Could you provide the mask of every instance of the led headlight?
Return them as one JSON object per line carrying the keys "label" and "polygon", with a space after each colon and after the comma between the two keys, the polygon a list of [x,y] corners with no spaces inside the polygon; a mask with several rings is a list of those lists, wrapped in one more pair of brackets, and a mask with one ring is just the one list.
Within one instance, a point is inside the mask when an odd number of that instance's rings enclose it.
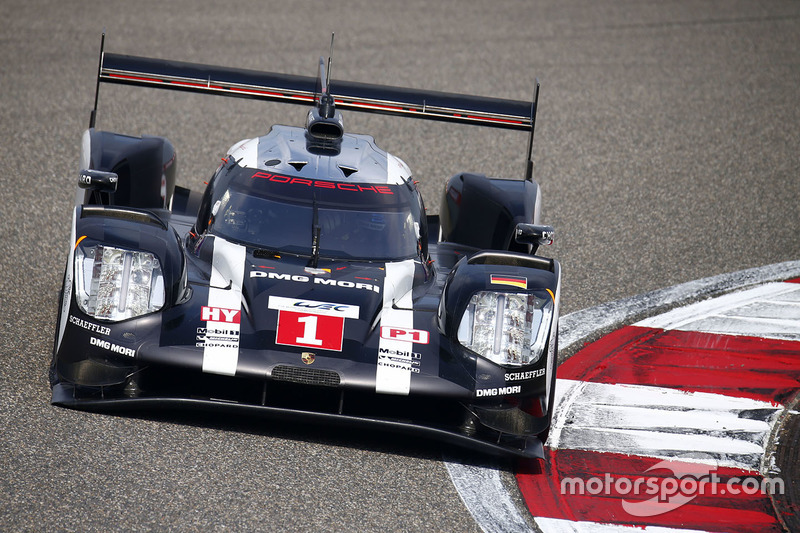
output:
{"label": "led headlight", "polygon": [[549,299],[543,299],[528,293],[506,293],[483,291],[473,295],[461,319],[457,334],[458,341],[465,347],[498,364],[517,366],[528,365],[537,362],[543,354],[550,328],[553,310],[553,302]]}
{"label": "led headlight", "polygon": [[79,308],[85,313],[96,318],[112,321],[119,321],[159,310],[164,304],[165,297],[163,273],[158,258],[152,253],[141,251],[134,251],[101,245],[86,248],[78,247],[75,254],[75,275],[76,297]]}

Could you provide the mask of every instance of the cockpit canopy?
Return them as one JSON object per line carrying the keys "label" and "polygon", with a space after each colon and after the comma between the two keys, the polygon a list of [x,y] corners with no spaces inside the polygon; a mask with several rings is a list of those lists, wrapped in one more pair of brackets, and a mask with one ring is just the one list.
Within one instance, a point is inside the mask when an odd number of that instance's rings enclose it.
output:
{"label": "cockpit canopy", "polygon": [[229,240],[272,251],[311,256],[316,225],[319,229],[319,258],[354,260],[396,260],[416,257],[424,245],[421,241],[423,230],[423,210],[416,187],[410,182],[399,184],[379,184],[335,181],[283,175],[235,165],[223,165],[213,179],[205,195],[198,222],[198,229]]}

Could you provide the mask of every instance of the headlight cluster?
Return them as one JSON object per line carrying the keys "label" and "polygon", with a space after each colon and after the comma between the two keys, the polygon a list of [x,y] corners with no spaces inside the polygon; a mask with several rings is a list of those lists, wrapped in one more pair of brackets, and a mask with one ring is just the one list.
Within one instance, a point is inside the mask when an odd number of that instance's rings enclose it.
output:
{"label": "headlight cluster", "polygon": [[114,321],[119,321],[159,310],[165,302],[164,278],[158,258],[152,253],[141,251],[134,251],[101,245],[84,248],[79,246],[75,254],[75,275],[76,297],[79,308],[85,313],[96,318]]}
{"label": "headlight cluster", "polygon": [[483,291],[473,295],[461,319],[457,334],[458,341],[465,347],[498,364],[516,366],[528,365],[537,362],[541,357],[547,342],[553,311],[553,302],[549,299],[543,299],[529,293],[507,293]]}

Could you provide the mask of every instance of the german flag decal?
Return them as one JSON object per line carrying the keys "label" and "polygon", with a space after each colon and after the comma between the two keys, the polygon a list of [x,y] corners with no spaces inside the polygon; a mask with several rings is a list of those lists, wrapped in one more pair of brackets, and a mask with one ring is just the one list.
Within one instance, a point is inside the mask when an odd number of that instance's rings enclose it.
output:
{"label": "german flag decal", "polygon": [[497,275],[491,274],[491,284],[496,284],[507,285],[523,289],[527,289],[527,278],[525,277],[508,276],[502,275]]}

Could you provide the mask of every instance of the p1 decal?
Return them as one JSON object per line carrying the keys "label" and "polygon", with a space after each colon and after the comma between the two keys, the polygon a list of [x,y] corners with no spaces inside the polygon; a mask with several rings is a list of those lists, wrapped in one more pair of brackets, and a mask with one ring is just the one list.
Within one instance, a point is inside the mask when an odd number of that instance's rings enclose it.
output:
{"label": "p1 decal", "polygon": [[270,296],[268,303],[268,308],[278,310],[278,321],[276,329],[276,344],[338,351],[342,351],[344,326],[345,318],[357,318],[359,311],[358,306],[308,300],[299,300],[280,297]]}
{"label": "p1 decal", "polygon": [[429,342],[430,335],[428,331],[413,329],[399,327],[385,326],[381,326],[381,338],[392,340],[405,341],[420,344],[428,344]]}
{"label": "p1 decal", "polygon": [[490,278],[491,284],[496,284],[507,285],[524,289],[527,289],[527,277],[508,276],[491,274]]}

